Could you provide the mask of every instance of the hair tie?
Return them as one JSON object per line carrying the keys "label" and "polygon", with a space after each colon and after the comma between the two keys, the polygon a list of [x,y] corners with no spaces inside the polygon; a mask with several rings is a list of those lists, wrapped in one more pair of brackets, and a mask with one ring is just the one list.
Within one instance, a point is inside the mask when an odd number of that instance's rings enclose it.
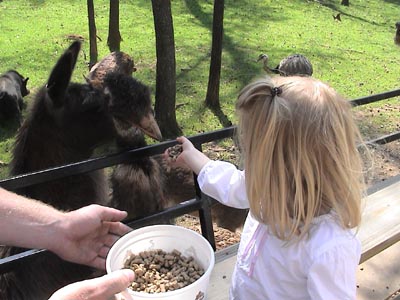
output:
{"label": "hair tie", "polygon": [[271,94],[273,99],[276,96],[278,96],[282,94],[282,88],[280,87],[273,87],[271,90]]}

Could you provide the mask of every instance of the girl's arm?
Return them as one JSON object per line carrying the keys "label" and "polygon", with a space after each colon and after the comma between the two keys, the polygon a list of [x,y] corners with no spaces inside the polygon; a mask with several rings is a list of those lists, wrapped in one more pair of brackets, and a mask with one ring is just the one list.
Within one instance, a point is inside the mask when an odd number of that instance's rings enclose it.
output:
{"label": "girl's arm", "polygon": [[248,198],[247,197],[245,183],[245,176],[244,171],[240,171],[233,164],[222,161],[211,161],[205,165],[199,174],[197,179],[201,190],[206,194],[217,200],[222,204],[236,208],[243,209],[249,208]]}
{"label": "girl's arm", "polygon": [[198,175],[198,181],[201,191],[225,205],[237,208],[249,208],[248,202],[245,189],[244,171],[240,171],[231,163],[219,161],[213,161],[200,151],[196,149],[188,139],[184,137],[180,137],[176,140],[182,144],[183,152],[178,157],[176,162],[179,164],[185,164],[194,171]]}
{"label": "girl's arm", "polygon": [[192,143],[185,137],[177,137],[177,141],[182,144],[182,148],[183,150],[182,152],[178,157],[176,161],[177,164],[186,164],[195,174],[199,174],[201,170],[210,160],[206,155],[194,147]]}

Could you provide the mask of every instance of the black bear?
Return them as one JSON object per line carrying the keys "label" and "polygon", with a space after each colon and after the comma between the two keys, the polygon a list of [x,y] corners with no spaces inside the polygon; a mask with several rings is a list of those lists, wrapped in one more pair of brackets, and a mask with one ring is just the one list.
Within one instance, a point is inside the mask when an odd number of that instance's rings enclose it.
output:
{"label": "black bear", "polygon": [[16,120],[20,122],[22,117],[23,97],[29,94],[29,90],[27,88],[27,82],[29,78],[24,78],[21,74],[14,70],[10,70],[0,76],[0,121]]}

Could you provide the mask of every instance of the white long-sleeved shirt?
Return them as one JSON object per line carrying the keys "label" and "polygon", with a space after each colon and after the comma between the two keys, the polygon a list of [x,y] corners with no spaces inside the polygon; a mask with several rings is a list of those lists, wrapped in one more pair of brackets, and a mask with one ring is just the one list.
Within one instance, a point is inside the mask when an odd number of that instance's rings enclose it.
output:
{"label": "white long-sleeved shirt", "polygon": [[[360,259],[362,245],[352,230],[343,229],[336,220],[334,213],[318,216],[313,221],[309,234],[299,241],[289,243],[281,240],[270,233],[267,226],[258,222],[249,212],[242,233],[230,290],[230,300],[278,300],[299,299],[343,300],[356,299],[356,269]],[[249,208],[245,187],[245,174],[230,163],[218,161],[210,161],[203,167],[198,176],[199,186],[204,193],[229,206],[239,208]]]}

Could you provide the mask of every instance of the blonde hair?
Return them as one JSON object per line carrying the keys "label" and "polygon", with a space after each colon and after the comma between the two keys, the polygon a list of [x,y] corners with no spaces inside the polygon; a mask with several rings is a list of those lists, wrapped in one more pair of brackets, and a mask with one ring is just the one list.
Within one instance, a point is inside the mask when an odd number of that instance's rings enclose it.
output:
{"label": "blonde hair", "polygon": [[361,217],[360,208],[363,188],[362,163],[356,144],[361,141],[359,132],[352,115],[351,104],[339,95],[336,91],[320,81],[310,77],[278,77],[259,79],[246,86],[239,95],[236,107],[239,118],[239,137],[243,153],[246,181],[246,189],[250,204],[250,212],[259,221],[269,226],[273,234],[286,241],[296,236],[302,236],[307,233],[314,218],[331,210],[335,212],[341,225],[345,228],[352,228],[359,225]]}

